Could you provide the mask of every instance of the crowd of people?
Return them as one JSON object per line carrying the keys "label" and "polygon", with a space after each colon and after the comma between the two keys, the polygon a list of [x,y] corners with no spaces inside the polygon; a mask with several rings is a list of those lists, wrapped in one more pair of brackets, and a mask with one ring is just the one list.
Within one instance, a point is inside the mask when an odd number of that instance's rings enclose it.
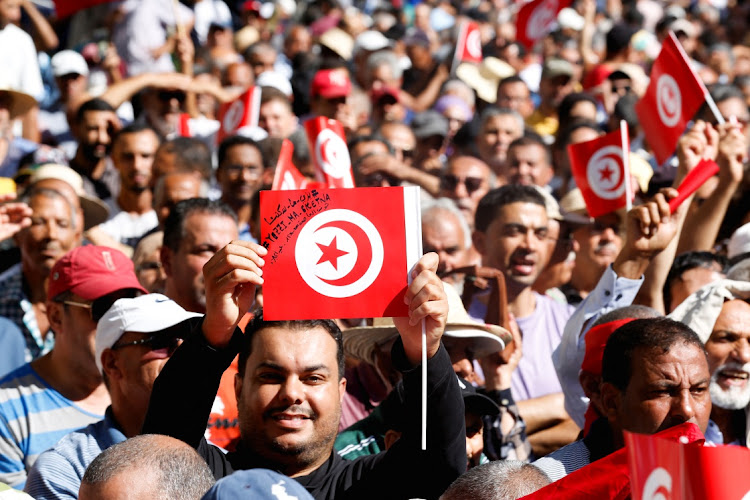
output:
{"label": "crowd of people", "polygon": [[[532,47],[517,37],[519,1],[455,0],[128,0],[96,2],[0,0],[0,389],[0,498],[242,498],[516,499],[531,494],[624,447],[623,431],[653,434],[686,422],[697,425],[708,443],[750,447],[750,176],[746,173],[750,148],[750,4],[730,1],[574,0]],[[316,180],[316,154],[303,125],[319,115],[339,122],[345,132],[356,187],[419,186],[424,254],[410,274],[408,317],[264,320],[260,192],[271,188],[282,143],[293,143],[292,163],[307,179]],[[669,33],[674,34],[725,120],[706,106],[697,112],[667,161],[659,165],[634,109],[648,86],[651,65]],[[568,147],[618,129],[627,124],[633,206],[592,218],[571,169]],[[252,87],[259,92],[256,123],[227,132],[226,108]],[[720,169],[674,211],[669,206],[682,180],[705,159],[715,161]],[[456,58],[460,34],[469,21],[478,25],[482,63]],[[426,383],[427,424],[422,436],[422,382]],[[427,366],[421,367],[424,330]]]}

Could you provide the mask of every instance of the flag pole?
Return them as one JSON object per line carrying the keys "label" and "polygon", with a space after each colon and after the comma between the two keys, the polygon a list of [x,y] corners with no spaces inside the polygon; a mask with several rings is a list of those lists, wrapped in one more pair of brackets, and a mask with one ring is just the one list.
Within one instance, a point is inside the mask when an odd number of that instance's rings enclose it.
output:
{"label": "flag pole", "polygon": [[716,119],[718,124],[723,125],[725,121],[714,100],[708,91],[706,90],[704,95],[706,103]]}
{"label": "flag pole", "polygon": [[620,126],[622,146],[623,170],[623,181],[625,182],[626,208],[628,213],[632,208],[632,193],[631,178],[629,164],[629,141],[627,124],[625,120],[620,120]]}
{"label": "flag pole", "polygon": [[426,434],[427,418],[427,356],[426,333],[426,318],[421,321],[422,336],[421,363],[421,374],[422,378],[421,383],[421,448],[423,451],[427,449],[427,438]]}

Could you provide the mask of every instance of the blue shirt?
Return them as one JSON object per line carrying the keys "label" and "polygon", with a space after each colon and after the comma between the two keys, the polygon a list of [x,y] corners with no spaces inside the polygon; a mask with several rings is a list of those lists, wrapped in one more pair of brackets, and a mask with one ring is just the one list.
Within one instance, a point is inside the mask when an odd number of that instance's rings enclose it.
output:
{"label": "blue shirt", "polygon": [[53,447],[40,455],[28,475],[25,491],[38,500],[45,499],[77,499],[80,486],[83,476],[88,466],[101,452],[115,444],[125,441],[126,437],[117,426],[110,407],[107,411],[103,420],[89,425],[82,429],[69,433],[64,437]]}

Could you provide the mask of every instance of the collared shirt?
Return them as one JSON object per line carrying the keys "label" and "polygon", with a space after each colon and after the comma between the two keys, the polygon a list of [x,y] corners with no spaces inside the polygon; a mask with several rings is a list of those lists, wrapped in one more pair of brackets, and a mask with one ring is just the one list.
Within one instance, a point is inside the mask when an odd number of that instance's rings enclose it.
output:
{"label": "collared shirt", "polygon": [[0,315],[13,321],[21,330],[24,336],[26,344],[24,356],[25,362],[29,362],[49,352],[54,345],[54,332],[50,329],[45,338],[39,328],[34,310],[23,289],[23,276],[21,262],[13,266],[0,275]]}
{"label": "collared shirt", "polygon": [[106,410],[104,419],[68,434],[64,437],[53,447],[41,454],[30,471],[26,482],[25,491],[38,500],[69,499],[76,499],[83,476],[88,466],[101,452],[118,443],[125,441],[126,437],[121,430],[114,418],[111,407]]}

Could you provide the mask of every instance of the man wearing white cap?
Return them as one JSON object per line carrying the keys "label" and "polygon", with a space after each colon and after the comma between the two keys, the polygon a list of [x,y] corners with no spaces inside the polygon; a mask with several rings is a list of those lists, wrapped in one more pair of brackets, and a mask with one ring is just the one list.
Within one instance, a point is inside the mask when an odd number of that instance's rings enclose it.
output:
{"label": "man wearing white cap", "polygon": [[113,403],[107,410],[104,419],[67,435],[52,448],[41,454],[29,474],[25,490],[36,498],[77,498],[81,480],[88,466],[99,453],[113,445],[139,434],[147,409],[153,383],[163,366],[182,341],[175,334],[175,326],[202,315],[186,311],[172,300],[160,294],[149,294],[134,298],[118,299],[98,322],[95,344],[97,366],[101,372]]}

